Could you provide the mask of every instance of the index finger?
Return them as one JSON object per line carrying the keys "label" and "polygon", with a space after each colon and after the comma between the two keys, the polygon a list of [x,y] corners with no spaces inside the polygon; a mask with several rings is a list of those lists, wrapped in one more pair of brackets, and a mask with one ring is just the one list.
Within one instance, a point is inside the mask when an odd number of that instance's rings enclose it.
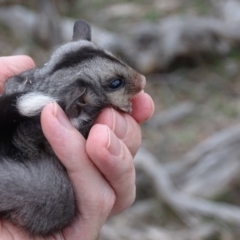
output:
{"label": "index finger", "polygon": [[141,123],[148,120],[150,118],[151,118],[154,112],[154,103],[152,99],[148,94],[143,91],[142,91],[132,98],[132,111],[131,116],[139,123]]}

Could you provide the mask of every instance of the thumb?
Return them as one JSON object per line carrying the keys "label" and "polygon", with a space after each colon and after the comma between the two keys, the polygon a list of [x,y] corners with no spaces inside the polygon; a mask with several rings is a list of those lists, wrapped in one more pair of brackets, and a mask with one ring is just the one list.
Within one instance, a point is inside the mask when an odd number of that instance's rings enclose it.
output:
{"label": "thumb", "polygon": [[86,141],[82,135],[71,124],[62,109],[55,103],[51,103],[44,107],[41,116],[42,129],[47,139],[51,145],[55,153],[66,169],[74,190],[76,201],[80,216],[76,222],[68,228],[65,229],[65,233],[78,236],[82,235],[84,239],[93,239],[93,237],[86,238],[86,236],[92,236],[98,234],[98,230],[102,225],[108,216],[113,206],[115,200],[115,196],[113,190],[107,183],[105,179],[90,159],[86,152]]}
{"label": "thumb", "polygon": [[61,108],[55,103],[51,103],[44,107],[41,116],[42,129],[45,136],[49,142],[58,158],[59,158],[69,173],[77,171],[79,167],[79,161],[76,156],[80,156],[84,159],[86,158],[85,153],[85,140],[83,136],[74,128],[65,114]]}

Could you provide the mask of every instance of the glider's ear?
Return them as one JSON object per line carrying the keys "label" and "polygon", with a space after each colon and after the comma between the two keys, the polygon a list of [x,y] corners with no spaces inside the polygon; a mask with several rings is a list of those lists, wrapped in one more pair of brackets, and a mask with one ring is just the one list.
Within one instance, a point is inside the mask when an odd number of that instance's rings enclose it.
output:
{"label": "glider's ear", "polygon": [[74,41],[83,40],[91,41],[91,27],[88,22],[87,22],[84,20],[77,20],[74,25],[73,30],[73,36],[72,40]]}
{"label": "glider's ear", "polygon": [[86,91],[86,87],[79,87],[71,94],[71,98],[68,99],[66,105],[66,111],[67,115],[71,118],[77,118],[81,113],[82,108],[86,105],[86,103],[84,99],[84,95]]}

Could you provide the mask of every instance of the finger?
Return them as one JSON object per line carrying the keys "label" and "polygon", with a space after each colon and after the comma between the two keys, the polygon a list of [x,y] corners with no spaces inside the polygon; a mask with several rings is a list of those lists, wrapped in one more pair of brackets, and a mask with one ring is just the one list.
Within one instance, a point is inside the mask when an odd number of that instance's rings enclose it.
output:
{"label": "finger", "polygon": [[5,219],[1,219],[0,224],[0,233],[1,239],[15,239],[16,236],[19,239],[26,239],[24,240],[30,239],[28,236],[27,232],[23,229],[22,229],[18,226],[14,225],[11,221]]}
{"label": "finger", "polygon": [[116,200],[112,213],[113,215],[122,211],[127,207],[132,204],[135,198],[135,171],[132,156],[128,149],[122,141],[117,138],[113,131],[109,129],[106,125],[97,124],[92,127],[87,140],[86,149],[88,154],[100,171],[104,176],[115,191]]}
{"label": "finger", "polygon": [[0,57],[0,67],[1,65],[0,74],[0,88],[1,90],[4,83],[9,77],[19,74],[24,71],[32,68],[35,67],[35,64],[33,60],[28,56],[23,55],[21,56],[16,56],[4,57]]}
{"label": "finger", "polygon": [[[65,166],[70,173],[77,171],[79,167],[78,160],[75,156],[79,155],[84,159],[86,159],[86,154],[84,150],[85,146],[85,139],[79,133],[71,124],[60,108],[55,102],[46,106],[43,110],[41,116],[42,128],[45,135],[59,158]],[[66,136],[71,136],[66,140]]]}
{"label": "finger", "polygon": [[101,112],[96,121],[96,123],[104,124],[108,126],[116,135],[119,139],[121,139],[128,148],[134,157],[141,143],[141,130],[138,123],[128,114],[124,113],[121,113],[111,108],[108,108]]}
{"label": "finger", "polygon": [[148,120],[153,115],[154,111],[154,103],[152,99],[148,94],[142,91],[132,98],[132,107],[133,109],[131,115],[138,123],[141,123]]}
{"label": "finger", "polygon": [[0,57],[1,72],[1,80],[5,80],[10,77],[18,74],[24,71],[32,68],[35,67],[35,64],[33,60],[28,56],[22,55],[20,56],[14,56],[4,57]]}
{"label": "finger", "polygon": [[98,235],[100,229],[111,211],[115,201],[115,195],[112,189],[100,172],[89,158],[85,150],[85,144],[86,142],[82,135],[73,127],[60,107],[55,102],[46,106],[43,110],[41,116],[42,129],[47,139],[51,145],[54,151],[66,169],[72,184],[74,191],[79,212],[78,218],[68,227],[61,232],[65,236],[71,235],[72,238],[77,239],[80,235],[85,239],[95,239]]}
{"label": "finger", "polygon": [[78,208],[81,214],[81,221],[88,220],[86,221],[93,220],[94,216],[97,220],[106,218],[111,210],[115,200],[115,196],[111,188],[97,168],[89,158],[86,152],[85,147],[86,140],[83,137],[71,124],[62,110],[55,102],[46,106],[43,110],[41,116],[42,129],[47,139],[51,145],[54,151],[66,169],[73,186],[77,201]]}

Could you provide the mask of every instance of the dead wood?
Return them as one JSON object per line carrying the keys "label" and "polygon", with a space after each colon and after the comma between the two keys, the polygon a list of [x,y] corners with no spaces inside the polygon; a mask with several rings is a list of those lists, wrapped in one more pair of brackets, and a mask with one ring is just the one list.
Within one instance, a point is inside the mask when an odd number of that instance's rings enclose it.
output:
{"label": "dead wood", "polygon": [[150,178],[155,189],[157,194],[158,198],[162,200],[174,210],[178,213],[181,218],[192,224],[191,214],[196,215],[202,217],[210,217],[218,220],[219,221],[224,221],[235,225],[240,226],[240,208],[230,204],[213,202],[202,198],[198,198],[184,193],[184,192],[177,190],[174,186],[168,173],[155,157],[151,153],[144,149],[141,149],[138,153],[135,159],[136,166],[142,170]]}
{"label": "dead wood", "polygon": [[186,101],[184,102],[183,102],[158,114],[153,115],[153,116],[151,119],[146,122],[146,126],[151,127],[149,128],[157,129],[161,127],[165,127],[166,126],[174,123],[181,120],[190,114],[195,110],[195,104],[191,102],[187,101]]}
{"label": "dead wood", "polygon": [[[179,57],[189,58],[197,62],[200,58],[209,57],[209,55],[226,55],[234,45],[240,43],[240,35],[238,30],[239,22],[226,22],[220,19],[209,17],[171,16],[160,20],[158,24],[148,23],[140,24],[133,29],[129,29],[123,34],[119,34],[95,27],[93,29],[93,41],[105,48],[120,55],[134,67],[143,73],[148,73],[160,71],[167,68]],[[25,39],[29,39],[29,37],[46,38],[55,45],[63,41],[69,41],[72,35],[72,27],[75,20],[64,18],[59,19],[54,7],[48,8],[48,11],[44,11],[44,14],[49,13],[47,19],[43,25],[44,29],[39,30],[39,25],[42,21],[42,14],[34,12],[20,6],[14,6],[10,7],[2,7],[0,10],[0,21],[11,29],[17,38]],[[55,31],[48,34],[50,29]],[[46,9],[45,3],[43,9]]]}
{"label": "dead wood", "polygon": [[240,173],[240,125],[237,125],[218,132],[195,147],[187,153],[181,158],[174,162],[166,165],[166,170],[170,175],[173,180],[181,190],[187,193],[199,196],[207,197],[211,198],[223,193],[229,186],[230,182]]}

